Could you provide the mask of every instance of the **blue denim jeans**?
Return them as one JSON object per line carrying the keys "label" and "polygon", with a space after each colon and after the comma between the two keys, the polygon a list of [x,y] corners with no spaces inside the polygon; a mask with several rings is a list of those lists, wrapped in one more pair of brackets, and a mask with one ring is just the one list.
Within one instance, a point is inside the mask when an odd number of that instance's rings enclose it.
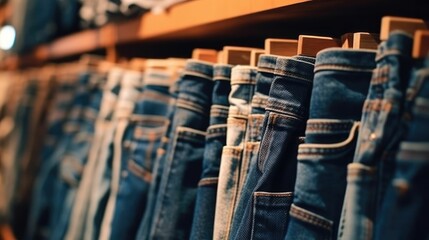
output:
{"label": "blue denim jeans", "polygon": [[90,198],[92,190],[92,181],[96,182],[94,176],[96,176],[97,168],[97,163],[103,141],[106,135],[106,131],[108,130],[108,124],[111,119],[118,95],[120,87],[120,83],[123,75],[123,70],[119,68],[113,68],[108,74],[106,84],[103,93],[99,113],[95,125],[93,140],[89,151],[87,163],[83,171],[79,187],[77,191],[75,200],[69,222],[69,224],[65,239],[82,239],[85,231],[85,227],[89,225],[86,221],[90,203]]}
{"label": "blue denim jeans", "polygon": [[403,129],[401,125],[401,118],[406,87],[408,83],[411,65],[411,57],[412,40],[410,36],[400,32],[393,32],[388,40],[380,44],[376,58],[377,67],[372,76],[368,94],[364,105],[359,136],[354,157],[353,163],[349,165],[348,182],[338,234],[339,239],[353,239],[372,238],[373,234],[374,224],[377,220],[377,215],[387,184],[392,177],[394,166],[394,156],[403,133]]}
{"label": "blue denim jeans", "polygon": [[226,146],[223,148],[220,167],[219,180],[217,191],[215,217],[213,239],[226,239],[229,237],[234,208],[238,192],[239,176],[247,125],[247,119],[251,109],[251,103],[256,82],[256,68],[247,66],[237,66],[232,69],[231,76],[231,91],[229,97],[230,104],[227,122],[227,131]]}
{"label": "blue denim jeans", "polygon": [[88,90],[89,97],[88,101],[81,109],[79,115],[80,120],[78,133],[74,135],[66,150],[60,160],[58,177],[56,180],[54,192],[54,206],[51,217],[51,232],[50,239],[63,239],[65,235],[69,222],[71,211],[75,198],[77,189],[79,186],[83,170],[86,163],[94,132],[94,124],[97,117],[101,100],[101,89],[106,78],[102,75],[91,74],[90,81],[90,86]]}
{"label": "blue denim jeans", "polygon": [[372,72],[375,67],[375,52],[363,50],[347,50],[336,48],[331,48],[319,52],[316,58],[314,80],[310,106],[309,119],[307,123],[305,143],[299,146],[298,153],[297,179],[295,185],[293,203],[289,213],[290,219],[285,239],[334,239],[337,231],[346,185],[347,164],[352,162],[356,144],[358,127],[362,112],[362,108],[367,94]]}
{"label": "blue denim jeans", "polygon": [[115,198],[117,199],[114,205],[114,211],[110,221],[107,218],[103,220],[102,232],[108,231],[108,235],[102,235],[101,238],[106,239],[134,239],[146,206],[147,195],[152,178],[152,172],[154,160],[156,157],[156,151],[161,143],[161,139],[165,134],[168,123],[167,115],[171,99],[169,89],[172,83],[171,76],[167,71],[163,71],[152,69],[146,69],[144,77],[144,83],[143,90],[135,104],[133,114],[130,118],[125,130],[122,142],[122,154],[121,158],[120,169],[113,169],[114,172],[119,171],[121,176],[118,183],[118,189]]}
{"label": "blue denim jeans", "polygon": [[166,159],[160,184],[153,216],[149,239],[189,239],[195,205],[196,193],[202,170],[202,163],[204,151],[206,130],[209,123],[209,114],[211,103],[213,68],[211,64],[190,59],[187,63],[180,83],[175,112],[173,117],[169,144],[166,154]]}
{"label": "blue denim jeans", "polygon": [[396,168],[394,177],[392,181],[388,186],[375,231],[375,239],[428,239],[429,235],[429,225],[426,218],[429,211],[427,204],[429,200],[427,188],[429,181],[429,108],[429,58],[421,69],[418,62],[415,65],[410,83],[407,90],[403,120],[407,130],[406,135],[400,146],[396,159]]}
{"label": "blue denim jeans", "polygon": [[78,132],[80,124],[82,121],[80,117],[81,110],[88,102],[90,97],[88,89],[90,85],[89,82],[90,77],[89,73],[85,73],[80,76],[72,103],[72,107],[70,111],[67,115],[67,119],[63,126],[63,130],[64,134],[61,135],[60,140],[57,144],[55,150],[48,159],[43,159],[44,164],[42,166],[38,175],[33,192],[33,196],[26,239],[46,239],[50,237],[50,226],[52,219],[52,213],[56,203],[53,198],[56,180],[59,169],[61,158],[65,153],[73,138]]}
{"label": "blue denim jeans", "polygon": [[201,179],[198,184],[198,188],[192,228],[190,239],[212,239],[213,232],[216,202],[216,195],[218,184],[218,179],[221,161],[222,148],[226,145],[227,120],[229,107],[229,102],[228,97],[231,90],[231,84],[230,79],[232,66],[219,64],[214,66],[213,75],[214,87],[213,85],[212,104],[210,114],[209,128],[207,129],[206,144],[204,152],[203,165],[203,169]]}
{"label": "blue denim jeans", "polygon": [[121,90],[119,94],[118,100],[113,117],[114,119],[114,132],[112,136],[113,143],[109,144],[110,149],[108,159],[105,166],[103,176],[103,181],[106,187],[107,192],[102,195],[103,197],[99,200],[103,203],[97,206],[97,212],[95,218],[96,223],[94,229],[95,236],[101,239],[108,239],[112,229],[110,224],[113,220],[115,212],[116,203],[121,199],[118,195],[120,190],[121,170],[121,160],[125,153],[123,150],[123,143],[130,139],[131,135],[126,135],[126,131],[135,107],[137,101],[142,90],[142,83],[143,81],[141,72],[129,70],[125,72],[121,85]]}
{"label": "blue denim jeans", "polygon": [[161,140],[160,146],[157,150],[155,161],[153,168],[151,184],[149,188],[148,193],[146,208],[142,219],[141,220],[136,239],[149,239],[150,231],[157,201],[157,196],[160,188],[160,184],[167,156],[166,152],[169,145],[169,137],[173,131],[172,127],[173,127],[172,121],[175,113],[176,107],[176,101],[178,96],[181,79],[180,77],[170,89],[171,100],[167,116],[167,118],[169,121],[168,127],[165,134]]}
{"label": "blue denim jeans", "polygon": [[234,239],[276,239],[283,238],[286,230],[288,213],[292,198],[292,192],[295,181],[296,171],[296,157],[300,136],[304,136],[305,123],[307,119],[313,76],[314,65],[300,60],[286,57],[277,57],[274,73],[274,79],[269,94],[264,121],[262,137],[256,167],[250,170],[245,187],[253,185],[252,193],[246,205],[246,209],[239,228]]}
{"label": "blue denim jeans", "polygon": [[234,209],[233,218],[231,224],[230,237],[235,236],[236,233],[240,225],[245,209],[245,205],[250,197],[253,189],[247,185],[247,177],[250,166],[256,165],[257,156],[262,135],[262,127],[269,93],[273,79],[274,72],[276,64],[277,56],[271,55],[261,55],[259,58],[256,79],[255,92],[251,101],[251,109],[248,118],[243,154],[241,162],[236,201]]}

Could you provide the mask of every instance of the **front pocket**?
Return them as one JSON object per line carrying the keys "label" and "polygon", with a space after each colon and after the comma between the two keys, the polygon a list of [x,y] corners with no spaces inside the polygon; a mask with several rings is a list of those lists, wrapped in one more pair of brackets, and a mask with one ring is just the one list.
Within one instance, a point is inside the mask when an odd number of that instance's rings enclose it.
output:
{"label": "front pocket", "polygon": [[128,150],[127,161],[126,165],[128,170],[132,175],[145,182],[150,183],[152,179],[153,162],[156,160],[157,150],[160,147],[162,138],[165,133],[167,125],[167,119],[160,117],[146,117],[141,121],[140,121],[133,127],[132,132],[131,140],[127,141],[124,141],[124,145]]}
{"label": "front pocket", "polygon": [[[359,123],[351,124],[347,133],[341,129],[342,135],[341,141],[333,143],[312,143],[300,144],[298,152],[298,158],[297,177],[295,185],[294,198],[294,204],[299,214],[311,210],[308,216],[315,215],[332,221],[333,226],[332,234],[336,236],[336,231],[340,218],[346,186],[347,165],[353,161],[357,137]],[[312,235],[319,231],[314,229],[317,225],[311,227],[310,220],[305,224],[295,224],[300,230],[292,229],[294,231]],[[330,128],[330,132],[333,132],[333,128],[328,125],[326,129]]]}
{"label": "front pocket", "polygon": [[251,239],[254,240],[260,239],[262,240],[269,239],[275,240],[277,239],[282,240],[286,234],[287,226],[289,219],[289,211],[292,201],[293,196],[292,192],[281,192],[277,193],[269,192],[255,192],[253,195],[253,205],[252,228]]}
{"label": "front pocket", "polygon": [[285,240],[307,239],[320,240],[330,240],[333,235],[333,227],[334,225],[332,221],[319,215],[305,209],[298,207],[294,204],[292,204],[289,214],[290,214],[290,220]]}

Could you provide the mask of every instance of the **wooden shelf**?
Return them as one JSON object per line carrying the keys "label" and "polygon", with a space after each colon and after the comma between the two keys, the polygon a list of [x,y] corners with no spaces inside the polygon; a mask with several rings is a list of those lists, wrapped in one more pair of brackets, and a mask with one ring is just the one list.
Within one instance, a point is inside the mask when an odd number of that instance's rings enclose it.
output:
{"label": "wooden shelf", "polygon": [[[264,29],[279,28],[272,23],[291,23],[296,25],[296,22],[305,19],[317,28],[318,19],[329,17],[339,20],[349,18],[349,22],[353,22],[353,18],[367,16],[364,14],[373,14],[370,16],[378,16],[388,11],[386,5],[388,0],[263,0],[194,0],[179,4],[162,14],[156,14],[148,13],[141,17],[120,23],[109,24],[99,29],[82,31],[56,40],[51,43],[37,47],[29,56],[25,56],[28,62],[43,62],[67,57],[105,48],[114,48],[119,45],[136,42],[147,43],[195,39],[217,39],[225,37],[250,37],[262,34]],[[288,29],[279,29],[286,32]]]}

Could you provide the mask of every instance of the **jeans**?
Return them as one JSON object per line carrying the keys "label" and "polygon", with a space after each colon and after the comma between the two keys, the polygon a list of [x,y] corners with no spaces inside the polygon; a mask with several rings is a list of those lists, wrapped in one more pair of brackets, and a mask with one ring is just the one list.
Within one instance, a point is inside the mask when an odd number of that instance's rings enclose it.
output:
{"label": "jeans", "polygon": [[161,140],[160,146],[157,150],[155,161],[153,168],[151,185],[149,187],[146,208],[137,233],[136,239],[149,239],[150,231],[157,201],[157,196],[160,188],[160,184],[167,156],[166,152],[169,145],[169,137],[173,131],[172,127],[173,127],[172,121],[175,113],[176,107],[176,102],[178,94],[181,79],[180,77],[170,89],[171,99],[169,109],[167,114],[169,122],[166,132]]}
{"label": "jeans", "polygon": [[113,169],[114,172],[119,171],[121,176],[117,184],[119,185],[114,208],[114,212],[110,222],[103,220],[103,228],[110,228],[110,233],[102,237],[104,239],[134,239],[141,219],[145,209],[149,187],[152,180],[152,172],[154,160],[156,157],[156,151],[161,143],[161,139],[164,135],[168,124],[167,114],[169,109],[169,104],[171,100],[169,88],[172,83],[170,74],[165,71],[150,69],[146,69],[144,77],[144,83],[143,90],[136,102],[134,107],[134,111],[125,130],[122,145],[122,152],[120,169]]}
{"label": "jeans", "polygon": [[122,155],[125,153],[122,150],[122,143],[127,140],[125,137],[126,128],[129,122],[142,87],[142,76],[140,72],[128,70],[124,73],[117,103],[114,111],[112,129],[108,140],[113,140],[113,142],[105,142],[108,154],[102,155],[99,164],[102,169],[102,175],[97,179],[101,179],[99,183],[102,188],[94,186],[99,191],[94,191],[94,198],[93,207],[97,210],[92,210],[90,222],[93,226],[92,236],[85,232],[85,237],[92,238],[108,239],[111,229],[110,223],[114,217],[115,205],[118,200],[119,183],[121,176],[120,168]]}
{"label": "jeans", "polygon": [[429,197],[427,190],[426,190],[429,183],[429,131],[429,110],[429,60],[427,59],[423,68],[415,67],[416,68],[413,72],[410,84],[407,90],[405,111],[403,119],[407,120],[406,125],[407,133],[404,139],[401,143],[396,159],[396,170],[392,182],[388,185],[381,211],[375,231],[375,239],[428,239],[429,235],[428,229],[429,225],[426,219],[429,210],[427,204]]}
{"label": "jeans", "polygon": [[69,221],[77,190],[80,184],[84,167],[85,167],[90,147],[92,143],[94,131],[94,122],[97,117],[101,100],[101,89],[105,80],[105,76],[99,75],[91,74],[90,81],[91,79],[90,87],[88,90],[89,98],[87,103],[80,110],[79,117],[81,120],[79,124],[79,132],[73,137],[62,157],[59,164],[59,178],[56,180],[54,192],[54,200],[55,204],[52,212],[51,223],[51,232],[50,239],[63,239],[69,224]]}
{"label": "jeans", "polygon": [[231,223],[230,238],[232,238],[236,233],[240,225],[245,209],[245,205],[250,198],[253,187],[247,186],[247,177],[250,166],[256,165],[257,156],[259,151],[259,147],[262,135],[262,128],[266,106],[268,101],[268,97],[273,78],[277,57],[273,55],[260,55],[258,63],[258,72],[256,78],[255,92],[251,101],[251,107],[246,132],[243,154],[241,162],[237,193],[237,200],[235,204],[233,218]]}
{"label": "jeans", "polygon": [[375,67],[375,52],[363,50],[359,51],[331,48],[318,53],[316,59],[312,93],[309,114],[305,136],[305,143],[299,146],[298,153],[297,179],[295,185],[293,203],[289,213],[290,219],[285,239],[332,239],[336,236],[346,185],[347,164],[352,162],[356,144],[358,127],[372,72]]}
{"label": "jeans", "polygon": [[256,167],[250,169],[245,187],[254,187],[250,190],[242,190],[252,192],[251,196],[246,204],[246,208],[239,228],[234,239],[276,239],[283,238],[286,230],[289,207],[292,200],[292,194],[296,173],[296,155],[300,137],[304,135],[305,123],[307,119],[313,76],[314,64],[287,57],[277,57],[274,73],[274,79],[269,94],[264,120],[262,137]]}
{"label": "jeans", "polygon": [[174,117],[172,121],[172,131],[170,135],[170,141],[166,154],[166,159],[160,184],[153,216],[150,234],[150,239],[188,239],[190,234],[197,189],[202,170],[202,163],[204,151],[204,146],[205,132],[209,123],[209,111],[211,104],[211,96],[213,85],[212,79],[213,75],[213,66],[207,63],[193,60],[189,60],[186,65],[180,84],[179,89]]}
{"label": "jeans", "polygon": [[222,149],[226,143],[227,121],[229,106],[229,102],[228,97],[231,90],[231,83],[230,79],[232,66],[219,64],[214,66],[213,75],[214,87],[213,85],[212,104],[210,114],[209,128],[207,130],[206,142],[203,160],[203,169],[201,179],[198,184],[198,188],[191,235],[190,239],[212,239],[213,232],[216,202],[216,195],[218,184],[218,179],[221,162]]}
{"label": "jeans", "polygon": [[91,209],[89,208],[93,182],[99,183],[94,176],[98,176],[96,168],[103,142],[107,135],[106,132],[109,128],[108,126],[112,116],[117,99],[120,87],[120,83],[123,74],[123,70],[119,68],[114,68],[109,71],[101,102],[100,109],[95,125],[93,140],[89,151],[87,163],[83,171],[79,187],[76,194],[76,198],[73,207],[69,222],[68,230],[65,236],[65,239],[82,239],[85,229],[91,228],[88,222],[86,222],[88,213]]}
{"label": "jeans", "polygon": [[403,134],[400,118],[402,113],[405,90],[408,83],[411,64],[411,57],[412,39],[407,35],[400,32],[393,32],[387,41],[380,44],[376,58],[377,67],[372,76],[368,94],[364,104],[360,130],[353,163],[349,165],[348,182],[338,234],[339,239],[353,239],[372,238],[374,225],[377,221],[377,215],[387,184],[392,177],[394,166],[394,155],[398,148],[399,142]]}
{"label": "jeans", "polygon": [[55,189],[56,178],[59,170],[59,166],[61,159],[71,142],[73,138],[77,133],[81,122],[82,122],[80,114],[81,110],[88,102],[90,97],[88,89],[90,88],[90,77],[89,73],[83,73],[79,78],[79,79],[72,103],[72,108],[67,115],[67,119],[63,126],[63,133],[60,137],[55,150],[48,159],[41,160],[44,162],[36,180],[35,186],[33,192],[33,197],[26,239],[46,239],[50,237],[49,227],[53,220],[53,211],[56,203],[53,197]]}
{"label": "jeans", "polygon": [[223,148],[220,167],[219,178],[219,182],[217,190],[216,206],[213,239],[227,239],[230,233],[230,229],[236,200],[238,191],[239,176],[247,125],[247,119],[251,109],[251,101],[254,94],[254,90],[256,81],[256,68],[245,66],[237,66],[232,69],[231,76],[231,91],[229,97],[230,106],[228,114],[227,125],[227,131],[226,146]]}

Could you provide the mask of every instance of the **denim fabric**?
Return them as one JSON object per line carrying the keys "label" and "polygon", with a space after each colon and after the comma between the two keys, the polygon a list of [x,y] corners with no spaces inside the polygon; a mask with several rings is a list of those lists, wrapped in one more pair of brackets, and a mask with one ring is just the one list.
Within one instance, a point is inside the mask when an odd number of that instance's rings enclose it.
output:
{"label": "denim fabric", "polygon": [[213,232],[216,202],[216,195],[218,184],[218,179],[221,160],[222,148],[226,145],[227,120],[229,108],[229,102],[228,97],[231,90],[231,84],[230,79],[232,66],[219,64],[214,66],[213,75],[214,84],[212,98],[212,104],[210,114],[210,125],[207,131],[206,142],[203,161],[203,171],[199,182],[194,216],[192,229],[190,239],[212,239]]}
{"label": "denim fabric", "polygon": [[[240,170],[240,176],[238,184],[238,190],[236,203],[230,233],[231,238],[236,235],[236,233],[241,223],[241,219],[244,213],[246,204],[252,193],[255,183],[251,183],[247,183],[247,176],[250,166],[256,166],[257,153],[259,152],[259,146],[262,135],[262,128],[265,111],[269,93],[273,79],[277,56],[271,55],[260,55],[258,63],[258,72],[256,78],[255,92],[251,102],[251,112],[249,115],[243,154]],[[252,188],[247,185],[252,184]]]}
{"label": "denim fabric", "polygon": [[400,32],[393,32],[387,41],[380,44],[376,58],[377,67],[372,76],[369,92],[364,104],[360,130],[353,163],[349,165],[348,183],[338,235],[339,239],[353,239],[372,238],[374,225],[387,184],[392,177],[394,166],[394,155],[398,148],[399,142],[403,134],[400,118],[403,108],[404,93],[409,79],[411,64],[411,57],[412,38]]}
{"label": "denim fabric", "polygon": [[101,100],[101,81],[105,81],[105,78],[101,76],[94,76],[90,78],[93,80],[91,88],[88,92],[90,94],[90,98],[86,106],[83,107],[80,114],[82,120],[79,124],[79,132],[75,135],[73,137],[61,159],[59,167],[59,178],[56,183],[54,197],[54,201],[55,203],[52,215],[51,227],[51,234],[50,239],[63,239],[67,230],[70,216],[76,195],[76,192],[81,180],[83,170],[86,163],[94,132],[94,123],[97,116]]}
{"label": "denim fabric", "polygon": [[[121,163],[121,159],[124,154],[122,147],[122,142],[127,140],[125,132],[131,116],[134,110],[134,107],[142,88],[142,73],[129,70],[124,73],[117,103],[113,116],[113,122],[114,133],[110,136],[114,143],[107,143],[109,151],[100,161],[99,166],[103,167],[101,181],[98,186],[99,191],[95,191],[94,202],[99,204],[94,204],[96,210],[92,213],[94,218],[90,219],[90,224],[93,223],[92,236],[85,232],[85,237],[92,238],[108,239],[111,229],[109,224],[112,220],[114,215],[115,207],[116,202],[122,199],[118,198],[119,185],[121,174],[120,169]],[[99,187],[101,184],[102,188]]]}
{"label": "denim fabric", "polygon": [[246,209],[239,228],[234,239],[276,239],[283,238],[286,230],[289,208],[292,198],[292,192],[295,181],[296,171],[296,156],[300,136],[304,135],[305,123],[308,116],[308,109],[312,84],[314,64],[309,63],[291,58],[279,57],[276,62],[275,75],[269,94],[264,121],[262,138],[256,168],[249,172],[245,188],[255,184],[252,192],[252,196],[246,204]]}
{"label": "denim fabric", "polygon": [[106,84],[104,89],[99,112],[95,125],[94,135],[91,147],[88,156],[88,161],[84,169],[73,207],[69,222],[69,226],[66,234],[65,239],[82,239],[85,231],[85,226],[89,227],[86,221],[89,210],[90,197],[91,195],[93,182],[98,182],[94,176],[98,176],[96,166],[97,168],[98,157],[100,154],[102,143],[105,138],[108,127],[109,121],[111,118],[117,98],[117,94],[119,93],[120,83],[123,74],[123,70],[119,68],[113,68],[108,74]]}
{"label": "denim fabric", "polygon": [[156,157],[156,151],[159,147],[161,143],[161,138],[164,136],[168,122],[167,115],[171,98],[169,92],[169,88],[172,83],[170,74],[164,71],[149,69],[145,71],[144,80],[144,87],[142,92],[134,107],[134,112],[125,131],[123,144],[120,170],[121,176],[119,183],[119,189],[116,197],[118,200],[115,205],[114,212],[111,223],[104,223],[102,224],[109,224],[110,232],[107,239],[134,239],[141,219],[146,206],[147,195],[152,178],[152,172],[154,160]]}
{"label": "denim fabric", "polygon": [[375,231],[375,239],[429,239],[429,225],[427,220],[429,195],[428,196],[427,187],[429,183],[429,108],[429,57],[424,67],[420,69],[416,65],[411,78],[410,85],[407,90],[405,111],[403,119],[407,120],[406,124],[408,131],[400,146],[396,159],[396,169],[394,177],[387,190]]}
{"label": "denim fabric", "polygon": [[169,122],[167,130],[164,136],[161,140],[160,146],[157,150],[157,154],[153,168],[151,184],[149,188],[146,207],[145,212],[141,221],[137,235],[136,239],[149,239],[150,231],[157,201],[157,197],[159,190],[167,155],[166,153],[169,145],[169,137],[173,131],[172,127],[173,127],[172,121],[176,110],[176,101],[178,96],[181,79],[180,77],[170,89],[171,99],[169,109],[167,114]]}
{"label": "denim fabric", "polygon": [[[119,117],[131,113],[133,105],[128,103],[132,102],[138,95],[136,88],[140,87],[141,81],[140,74],[134,74],[134,72],[125,72],[122,74],[118,73],[117,79],[121,76],[120,86],[112,86],[108,85],[108,89],[111,89],[110,94],[103,96],[105,101],[101,109],[100,116],[102,119],[98,122],[102,123],[100,129],[104,131],[101,141],[99,153],[96,156],[95,170],[92,176],[92,182],[88,185],[90,190],[88,209],[84,220],[86,224],[83,233],[83,239],[99,239],[101,224],[103,220],[111,185],[112,175],[112,166],[114,150],[113,144]],[[118,83],[115,79],[113,72],[112,83]],[[107,104],[111,104],[113,108],[109,108]],[[107,121],[101,121],[104,117]]]}
{"label": "denim fabric", "polygon": [[53,197],[55,189],[55,185],[61,159],[71,142],[73,138],[78,132],[81,121],[79,113],[80,113],[82,108],[88,103],[90,95],[88,89],[90,87],[89,82],[90,77],[89,73],[83,73],[79,78],[78,85],[71,105],[73,106],[63,127],[64,134],[61,136],[60,141],[49,159],[44,159],[45,162],[41,170],[38,175],[33,192],[33,197],[26,239],[47,239],[50,235],[49,229],[52,219],[51,219],[56,202],[55,202]]}
{"label": "denim fabric", "polygon": [[61,159],[59,167],[59,173],[54,192],[54,200],[55,204],[52,212],[51,223],[51,231],[50,239],[63,239],[66,233],[68,226],[73,204],[75,200],[77,189],[79,186],[83,171],[87,161],[87,158],[92,141],[94,132],[94,124],[98,114],[101,100],[102,88],[105,80],[105,76],[92,74],[90,86],[88,89],[88,93],[90,96],[87,103],[83,106],[79,115],[81,120],[79,127],[79,133],[74,136]]}
{"label": "denim fabric", "polygon": [[369,83],[371,79],[372,71],[375,67],[375,52],[363,50],[348,50],[332,48],[317,53],[312,95],[310,105],[309,119],[307,123],[305,144],[299,145],[298,156],[297,177],[295,185],[293,204],[290,210],[290,220],[285,239],[332,239],[336,236],[346,185],[347,164],[352,162],[356,144],[358,123],[361,117],[362,109],[368,90]]}
{"label": "denim fabric", "polygon": [[230,106],[228,114],[227,125],[227,133],[226,146],[223,148],[219,176],[219,182],[217,190],[216,206],[213,239],[227,239],[229,235],[233,214],[235,204],[238,192],[239,176],[247,125],[247,119],[251,109],[251,101],[254,94],[254,90],[256,81],[256,68],[247,66],[237,66],[232,69],[231,76],[231,91],[229,97]]}
{"label": "denim fabric", "polygon": [[75,83],[71,82],[66,79],[64,82],[58,83],[59,85],[56,90],[56,93],[54,97],[52,108],[47,119],[48,125],[41,155],[42,163],[43,166],[44,160],[49,158],[54,151],[60,138],[63,133],[63,126],[66,120],[67,115],[71,108],[74,92],[76,85]]}
{"label": "denim fabric", "polygon": [[211,104],[213,66],[208,63],[193,60],[189,60],[186,65],[179,87],[179,92],[176,103],[176,108],[172,124],[170,139],[165,163],[157,197],[149,239],[188,239],[190,235],[197,189],[202,170],[202,163],[204,151],[204,146],[205,132],[209,123],[209,111]]}

